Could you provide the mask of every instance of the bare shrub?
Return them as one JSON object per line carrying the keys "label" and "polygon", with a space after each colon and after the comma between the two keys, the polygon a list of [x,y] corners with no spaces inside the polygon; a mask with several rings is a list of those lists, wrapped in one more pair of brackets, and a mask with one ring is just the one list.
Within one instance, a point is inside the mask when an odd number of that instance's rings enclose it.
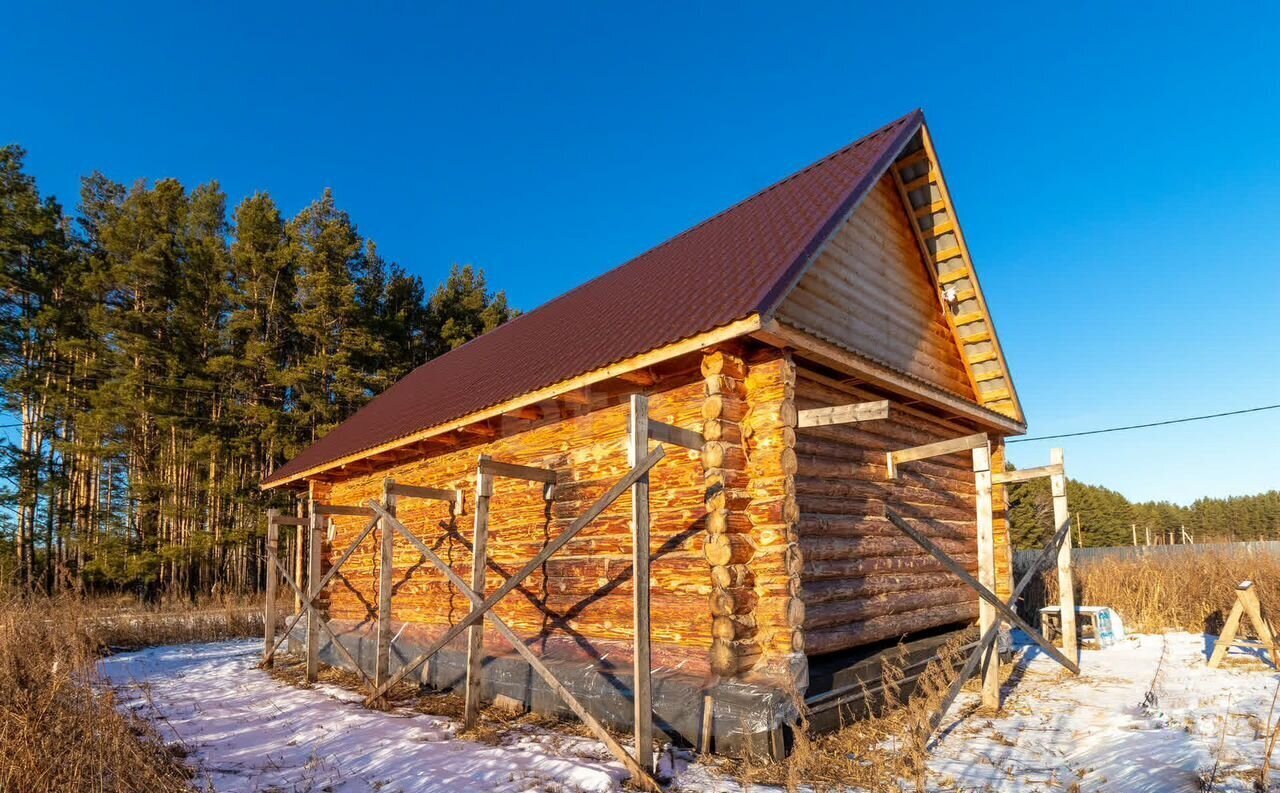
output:
{"label": "bare shrub", "polygon": [[111,692],[100,685],[96,663],[107,632],[95,633],[85,615],[95,609],[71,600],[27,599],[0,592],[0,790],[40,793],[56,791],[157,792],[191,790],[191,771],[182,763],[183,749],[166,746],[144,720],[117,711]]}
{"label": "bare shrub", "polygon": [[[1086,605],[1111,606],[1121,617],[1127,630],[1146,632],[1177,630],[1218,634],[1234,602],[1236,585],[1245,580],[1253,581],[1264,607],[1280,608],[1280,557],[1266,554],[1248,554],[1207,551],[1202,553],[1156,554],[1128,559],[1107,558],[1078,561],[1074,566],[1076,603]],[[1056,569],[1043,574],[1046,602],[1051,605],[1057,601]]]}

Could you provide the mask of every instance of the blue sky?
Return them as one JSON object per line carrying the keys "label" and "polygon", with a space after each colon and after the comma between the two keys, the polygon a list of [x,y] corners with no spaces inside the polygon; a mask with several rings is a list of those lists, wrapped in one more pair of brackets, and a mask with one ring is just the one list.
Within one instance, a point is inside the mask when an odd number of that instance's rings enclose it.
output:
{"label": "blue sky", "polygon": [[[1280,259],[1274,237],[1280,222],[1280,74],[1273,57],[1280,26],[1264,7],[1215,4],[1210,15],[1159,5],[994,8],[981,13],[950,4],[869,4],[529,5],[473,3],[451,9],[385,4],[258,4],[16,4],[0,29],[0,72],[5,74],[0,142],[21,142],[43,190],[74,206],[79,177],[97,168],[120,181],[173,176],[191,184],[217,178],[234,201],[261,189],[294,213],[328,186],[382,253],[435,283],[453,262],[474,262],[522,308],[532,308],[917,106],[924,107],[1035,436],[1280,403]],[[1280,486],[1280,410],[1196,424],[1065,440],[1069,474],[1139,499],[1244,494]],[[1026,466],[1047,462],[1048,443],[1011,446],[1013,462]]]}

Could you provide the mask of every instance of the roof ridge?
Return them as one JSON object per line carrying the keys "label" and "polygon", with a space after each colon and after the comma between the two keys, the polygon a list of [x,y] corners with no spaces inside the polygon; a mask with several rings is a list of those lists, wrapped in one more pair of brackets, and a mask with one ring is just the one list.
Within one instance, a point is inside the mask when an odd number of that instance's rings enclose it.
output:
{"label": "roof ridge", "polygon": [[599,280],[624,268],[640,258],[647,256],[712,223],[724,216],[840,156],[857,146],[867,143],[903,123],[922,110],[916,109],[855,140],[781,179],[774,182],[680,232],[562,293],[516,318],[521,318],[563,299]]}
{"label": "roof ridge", "polygon": [[889,132],[922,111],[918,108],[855,140],[800,169],[762,188],[724,209],[626,260],[511,319],[489,332],[473,338],[435,358],[418,365],[424,366],[458,351],[503,328],[510,328],[524,319],[545,308],[570,297],[575,293],[624,268],[639,259],[662,249],[747,204],[773,191],[853,149]]}

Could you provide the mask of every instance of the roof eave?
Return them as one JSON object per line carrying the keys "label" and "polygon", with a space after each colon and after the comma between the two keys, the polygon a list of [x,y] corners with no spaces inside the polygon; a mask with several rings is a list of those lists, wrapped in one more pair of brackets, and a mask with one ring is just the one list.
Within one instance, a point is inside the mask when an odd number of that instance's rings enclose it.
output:
{"label": "roof eave", "polygon": [[653,349],[624,360],[582,374],[461,417],[322,464],[275,481],[269,476],[259,485],[262,491],[277,489],[309,479],[372,456],[413,444],[548,399],[674,358],[714,344],[753,334],[762,327],[761,315],[754,313],[727,325]]}

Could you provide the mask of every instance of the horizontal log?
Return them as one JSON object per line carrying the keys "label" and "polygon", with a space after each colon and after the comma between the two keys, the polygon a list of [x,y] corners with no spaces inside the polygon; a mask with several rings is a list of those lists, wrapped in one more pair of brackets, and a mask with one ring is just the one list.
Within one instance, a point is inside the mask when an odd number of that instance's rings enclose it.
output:
{"label": "horizontal log", "polygon": [[858,515],[864,516],[883,515],[886,506],[905,514],[912,519],[922,519],[959,522],[975,521],[975,512],[970,508],[945,506],[934,504],[918,504],[906,499],[860,498],[812,495],[800,493],[796,497],[802,514],[813,513]]}
{"label": "horizontal log", "polygon": [[[915,556],[927,553],[907,537],[876,536],[864,537],[839,537],[805,536],[800,538],[800,547],[807,561],[849,560],[891,556]],[[949,554],[976,553],[976,543],[937,538],[931,541]]]}
{"label": "horizontal log", "polygon": [[873,643],[902,636],[919,631],[951,624],[972,622],[977,616],[978,606],[975,599],[971,602],[936,606],[915,611],[875,618],[844,626],[810,631],[806,630],[805,640],[806,652],[811,657]]}
{"label": "horizontal log", "polygon": [[[882,516],[872,515],[845,515],[818,513],[802,513],[796,524],[797,532],[802,536],[862,537],[879,536],[900,536],[901,532]],[[976,542],[976,532],[973,522],[948,522],[933,520],[917,520],[917,528],[931,538],[941,538],[972,542]]]}
{"label": "horizontal log", "polygon": [[750,588],[742,587],[728,589],[714,589],[709,596],[709,604],[712,616],[721,616],[738,615],[750,613],[755,607],[758,601],[758,595]]}
{"label": "horizontal log", "polygon": [[889,400],[874,401],[804,409],[798,411],[797,427],[801,428],[837,424],[844,424],[887,419],[889,415]]}
{"label": "horizontal log", "polygon": [[858,578],[802,581],[801,595],[810,608],[829,603],[854,600],[892,593],[945,588],[957,585],[959,579],[950,572],[925,573],[877,574]]}
{"label": "horizontal log", "polygon": [[808,631],[819,630],[922,609],[976,601],[976,596],[971,589],[962,583],[944,588],[888,593],[871,597],[813,605],[806,610],[804,628]]}
{"label": "horizontal log", "polygon": [[745,563],[751,559],[755,552],[756,546],[753,540],[746,534],[725,534],[707,534],[703,543],[704,556],[711,565],[716,566]]}
{"label": "horizontal log", "polygon": [[721,351],[714,351],[703,356],[700,369],[702,376],[723,375],[739,379],[745,378],[747,371],[747,365],[740,357]]}
{"label": "horizontal log", "polygon": [[748,404],[744,398],[725,394],[708,395],[703,403],[702,410],[702,420],[716,420],[739,421],[747,414]]}
{"label": "horizontal log", "polygon": [[879,499],[891,502],[902,502],[950,507],[972,512],[976,505],[973,498],[945,490],[931,489],[900,484],[883,480],[878,481],[836,477],[824,477],[799,474],[795,478],[797,495],[812,495],[853,499]]}
{"label": "horizontal log", "polygon": [[[930,555],[920,556],[897,556],[879,557],[851,560],[804,560],[802,575],[806,581],[810,581],[846,578],[854,578],[883,573],[894,573],[913,572],[920,573],[945,571],[945,567]],[[977,570],[977,558],[975,554],[956,554],[953,558],[971,572]]]}
{"label": "horizontal log", "polygon": [[713,566],[710,570],[711,579],[714,585],[722,589],[727,589],[739,587],[751,587],[754,582],[754,574],[750,565],[743,564]]}
{"label": "horizontal log", "polygon": [[755,638],[758,630],[754,615],[740,615],[718,616],[713,619],[712,628],[712,637],[729,642]]}
{"label": "horizontal log", "polygon": [[704,421],[702,428],[703,437],[707,441],[722,441],[735,444],[742,442],[742,435],[739,423],[714,419]]}

